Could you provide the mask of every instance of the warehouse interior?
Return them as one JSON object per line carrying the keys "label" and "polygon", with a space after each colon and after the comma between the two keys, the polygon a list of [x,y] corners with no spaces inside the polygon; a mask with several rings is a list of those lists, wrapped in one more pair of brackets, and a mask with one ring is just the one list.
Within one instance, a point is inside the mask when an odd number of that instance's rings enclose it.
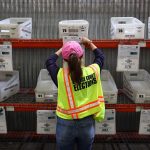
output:
{"label": "warehouse interior", "polygon": [[[150,64],[150,0],[62,0],[0,0],[0,41],[1,45],[7,45],[6,49],[11,50],[11,71],[17,71],[13,75],[20,79],[15,81],[15,85],[20,89],[15,89],[17,92],[11,95],[7,94],[2,98],[3,93],[8,89],[0,92],[0,150],[52,150],[56,149],[55,131],[48,130],[42,131],[43,124],[39,124],[40,113],[46,114],[51,113],[53,116],[57,103],[57,92],[52,94],[47,100],[38,100],[36,96],[38,96],[37,83],[40,79],[40,73],[41,69],[45,69],[45,63],[46,59],[63,45],[62,39],[59,32],[59,22],[63,20],[86,20],[89,24],[88,36],[98,48],[102,49],[105,56],[105,60],[103,69],[105,70],[103,80],[106,81],[108,76],[113,83],[114,93],[111,93],[109,84],[107,92],[110,95],[103,98],[109,99],[106,103],[106,108],[109,114],[108,121],[112,117],[113,121],[103,123],[97,131],[93,146],[93,150],[150,150]],[[139,27],[137,32],[143,31],[143,37],[137,37],[130,36],[113,38],[111,33],[112,31],[112,25],[111,18],[115,18],[119,17],[132,19],[135,18],[141,21],[144,25]],[[2,25],[1,21],[8,18],[28,18],[31,26],[28,32],[32,36],[27,38],[21,37],[16,37],[6,36],[13,31],[8,28],[9,24]],[[118,54],[119,50],[126,50],[126,46],[121,49],[121,45],[129,45],[128,49],[132,49],[137,50],[138,54],[134,57],[130,52],[130,58],[134,61],[133,65],[133,69],[119,64],[127,58]],[[137,77],[134,81],[140,81],[136,84],[144,83],[142,89],[140,84],[139,94],[133,86],[132,92],[129,78],[133,79],[136,73]],[[86,47],[85,49],[85,65],[88,66],[93,62],[94,57]],[[7,77],[12,76],[12,74],[2,69],[0,61],[0,89],[3,88],[4,73],[7,73]],[[132,27],[129,31],[132,32],[136,26],[133,22]],[[62,66],[62,58],[59,58],[58,65]],[[110,102],[115,94],[116,97],[115,102]],[[137,71],[133,73],[131,72],[138,68],[139,75],[137,75]],[[3,37],[2,29],[7,33]],[[55,89],[52,81],[50,87]],[[0,52],[5,48],[0,46]],[[101,134],[100,128],[105,128]],[[44,76],[43,82],[48,77]],[[56,125],[56,117],[53,123]],[[51,121],[47,123],[51,127]],[[2,59],[2,54],[0,54],[0,60]],[[133,32],[134,36],[136,36],[136,32]],[[46,89],[44,85],[41,89]],[[130,72],[125,74],[124,71]],[[22,30],[18,30],[18,34]],[[144,114],[144,118],[140,117]],[[1,27],[7,27],[4,29]],[[136,97],[138,94],[139,98]]]}

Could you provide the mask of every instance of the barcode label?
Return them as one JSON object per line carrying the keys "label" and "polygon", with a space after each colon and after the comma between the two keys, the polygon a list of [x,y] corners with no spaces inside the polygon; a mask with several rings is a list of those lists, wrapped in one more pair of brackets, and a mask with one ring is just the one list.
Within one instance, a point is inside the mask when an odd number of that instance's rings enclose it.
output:
{"label": "barcode label", "polygon": [[102,129],[102,131],[107,132],[108,132],[108,128],[104,129]]}

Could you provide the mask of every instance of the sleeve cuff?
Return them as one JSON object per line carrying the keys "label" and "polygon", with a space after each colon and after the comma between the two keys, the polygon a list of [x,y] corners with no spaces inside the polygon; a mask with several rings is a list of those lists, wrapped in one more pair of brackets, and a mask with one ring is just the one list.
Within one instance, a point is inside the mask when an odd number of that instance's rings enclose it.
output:
{"label": "sleeve cuff", "polygon": [[95,54],[99,54],[100,49],[97,48],[93,50],[94,55]]}

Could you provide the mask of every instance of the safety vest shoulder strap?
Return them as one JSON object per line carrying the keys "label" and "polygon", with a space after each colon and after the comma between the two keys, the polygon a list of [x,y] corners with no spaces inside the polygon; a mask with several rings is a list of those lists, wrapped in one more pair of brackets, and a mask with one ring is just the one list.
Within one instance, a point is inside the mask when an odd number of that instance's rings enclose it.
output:
{"label": "safety vest shoulder strap", "polygon": [[[70,109],[75,109],[76,108],[75,104],[74,97],[72,90],[70,78],[68,68],[63,68],[63,73],[64,79],[65,83],[64,81],[65,85],[65,89],[67,94],[68,102]],[[75,114],[71,114],[73,119],[77,119],[78,117],[77,113],[73,113]]]}
{"label": "safety vest shoulder strap", "polygon": [[93,64],[89,66],[94,72],[96,76],[97,81],[99,76],[99,72],[98,65],[97,64]]}

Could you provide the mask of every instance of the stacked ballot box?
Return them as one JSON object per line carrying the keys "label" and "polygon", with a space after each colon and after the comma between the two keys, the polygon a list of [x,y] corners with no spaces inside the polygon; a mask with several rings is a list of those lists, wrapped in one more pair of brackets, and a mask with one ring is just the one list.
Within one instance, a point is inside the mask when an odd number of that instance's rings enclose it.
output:
{"label": "stacked ballot box", "polygon": [[0,101],[4,101],[5,100],[11,96],[19,92],[20,87],[19,76],[19,72],[17,71],[0,71]]}
{"label": "stacked ballot box", "polygon": [[141,22],[141,21],[136,18],[132,17],[111,17],[111,38],[114,39],[144,39],[144,34],[145,24]]}
{"label": "stacked ballot box", "polygon": [[0,101],[4,101],[5,100],[11,96],[17,93],[18,91],[19,93],[20,85],[19,76],[19,72],[14,70],[13,69],[12,51],[12,45],[10,44],[2,44],[4,45],[0,45]]}
{"label": "stacked ballot box", "polygon": [[45,69],[41,69],[38,77],[37,84],[35,90],[36,103],[37,102],[52,102],[57,100],[57,88],[56,86],[53,82],[50,76],[48,71]]}
{"label": "stacked ballot box", "polygon": [[1,20],[0,23],[0,38],[14,38],[27,39],[31,39],[32,33],[32,18],[6,18],[8,19]]}
{"label": "stacked ballot box", "polygon": [[117,103],[117,98],[118,90],[116,85],[112,76],[108,70],[102,70],[101,73],[101,79],[103,91],[104,95],[105,103]]}
{"label": "stacked ballot box", "polygon": [[67,37],[65,38],[69,37],[67,38],[71,37],[73,38],[74,37],[88,37],[88,31],[89,25],[88,21],[84,20],[62,20],[64,21],[60,21],[59,24],[59,34],[60,38]]}
{"label": "stacked ballot box", "polygon": [[125,94],[132,100],[136,103],[150,103],[150,75],[146,70],[142,69],[138,70],[140,71],[134,72],[124,72],[123,75],[123,89]]}

